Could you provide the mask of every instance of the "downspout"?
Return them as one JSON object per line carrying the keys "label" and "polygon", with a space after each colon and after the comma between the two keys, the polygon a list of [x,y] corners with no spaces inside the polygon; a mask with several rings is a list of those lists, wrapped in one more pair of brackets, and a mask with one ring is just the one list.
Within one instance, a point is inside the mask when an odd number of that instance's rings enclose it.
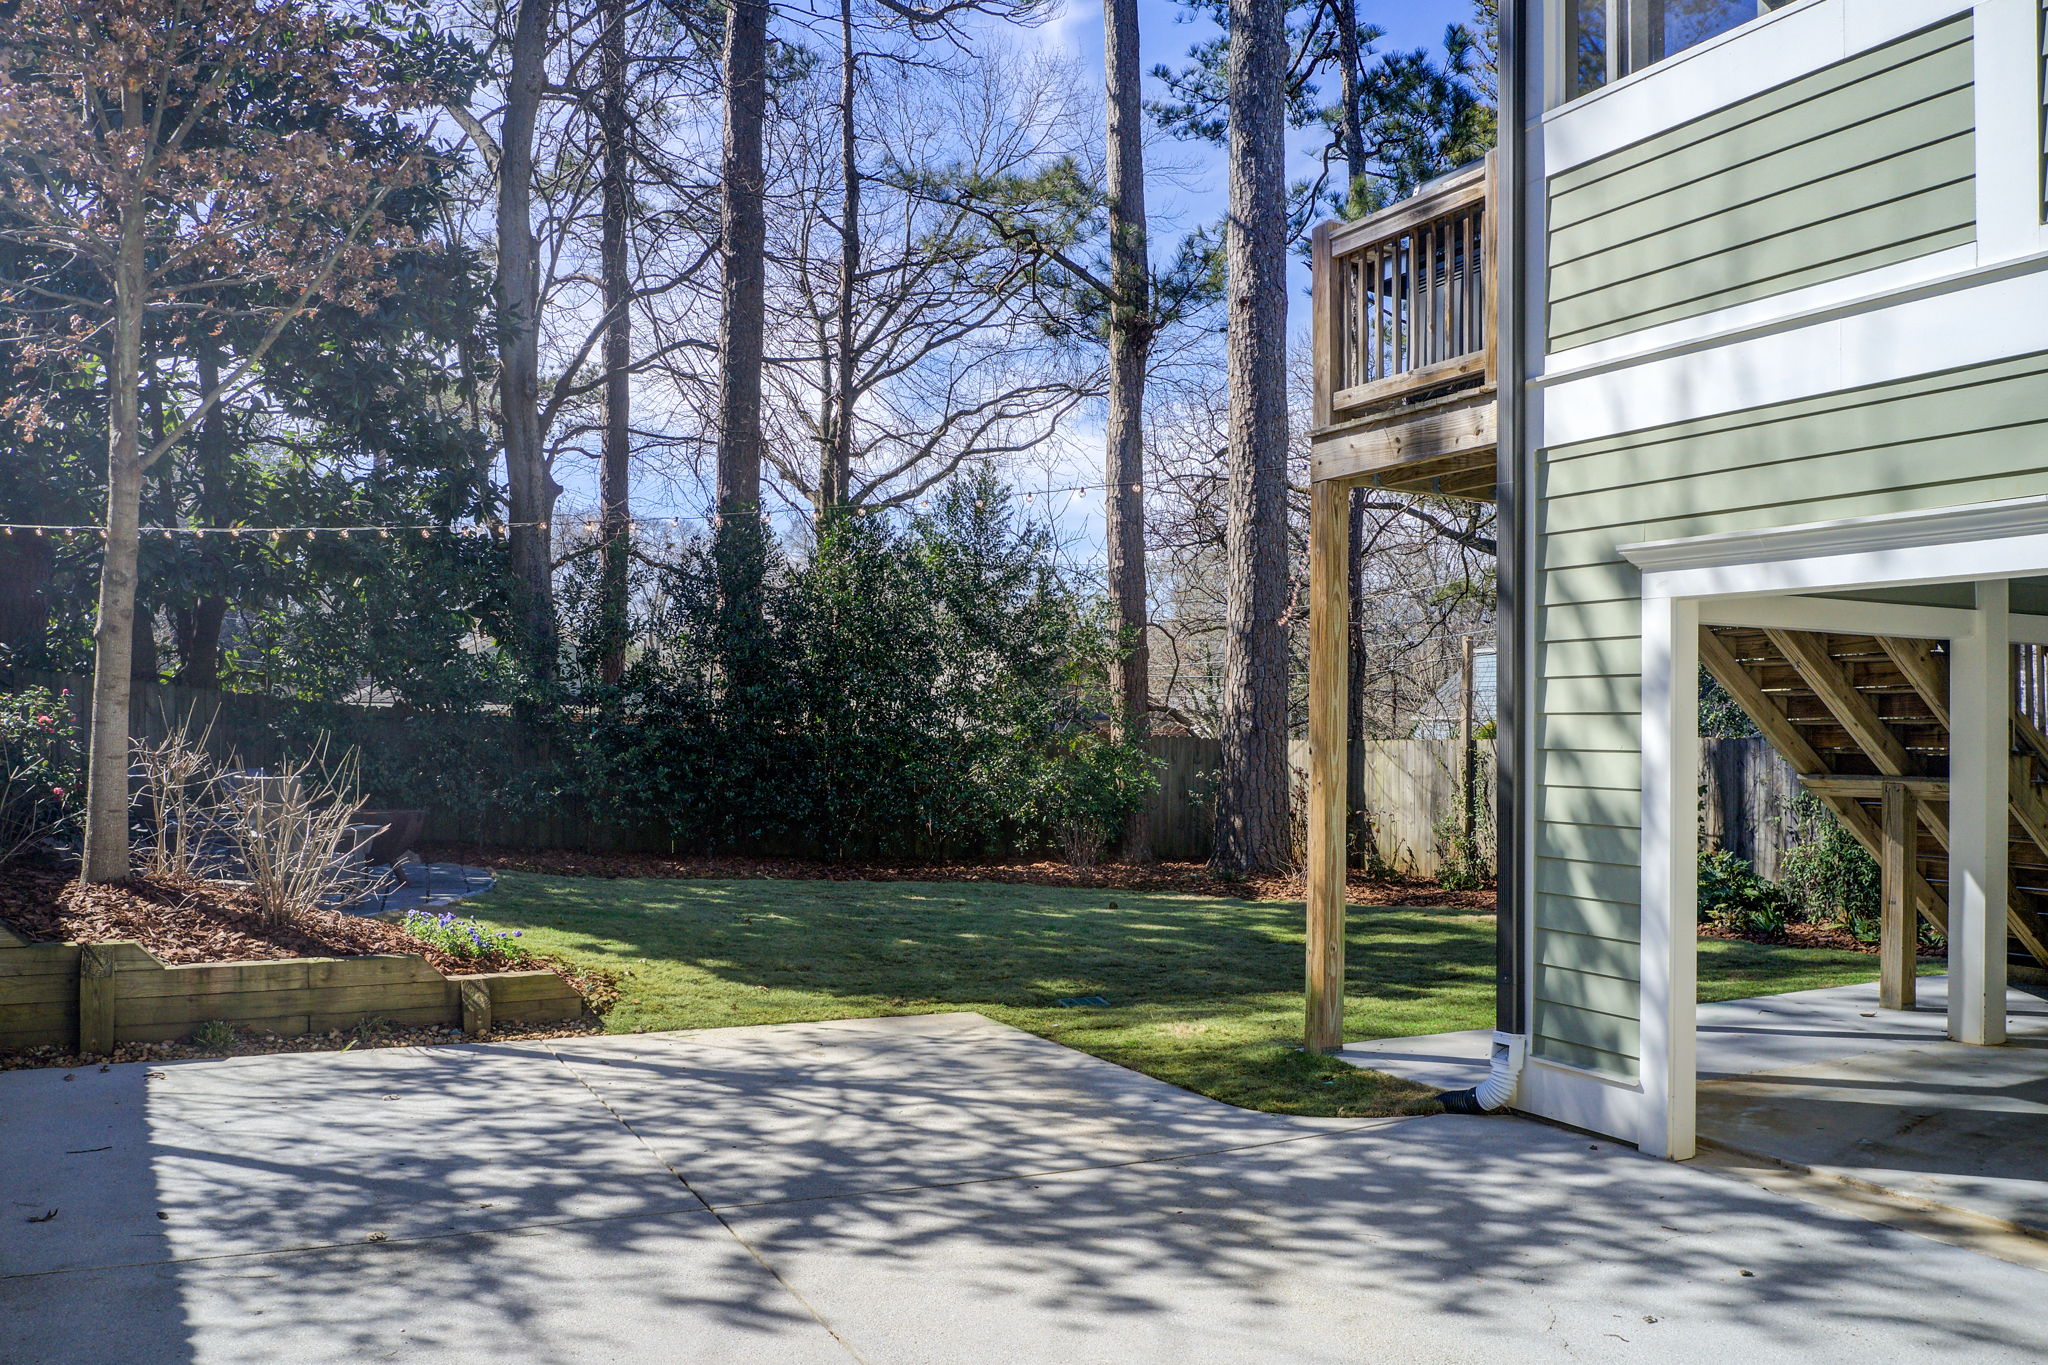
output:
{"label": "downspout", "polygon": [[1504,0],[1499,9],[1499,112],[1493,176],[1496,252],[1494,287],[1497,291],[1496,381],[1497,429],[1496,520],[1497,568],[1496,659],[1503,686],[1497,687],[1496,772],[1497,894],[1496,933],[1496,1019],[1488,1077],[1474,1088],[1445,1093],[1440,1100],[1449,1113],[1480,1114],[1505,1109],[1514,1100],[1527,1051],[1528,1031],[1524,968],[1529,889],[1524,874],[1520,787],[1524,781],[1524,739],[1529,693],[1524,603],[1527,563],[1524,556],[1526,512],[1522,470],[1524,375],[1521,282],[1525,216],[1520,167],[1525,124],[1522,114],[1525,61],[1520,0]]}

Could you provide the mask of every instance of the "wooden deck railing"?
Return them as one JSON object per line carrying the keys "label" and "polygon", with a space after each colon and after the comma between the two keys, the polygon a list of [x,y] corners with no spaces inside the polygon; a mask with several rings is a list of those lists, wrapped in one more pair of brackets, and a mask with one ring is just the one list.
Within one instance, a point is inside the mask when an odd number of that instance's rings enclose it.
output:
{"label": "wooden deck railing", "polygon": [[1489,211],[1490,158],[1438,182],[1416,196],[1357,222],[1323,224],[1313,240],[1317,425],[1326,426],[1372,413],[1420,395],[1491,386],[1494,379],[1493,225]]}

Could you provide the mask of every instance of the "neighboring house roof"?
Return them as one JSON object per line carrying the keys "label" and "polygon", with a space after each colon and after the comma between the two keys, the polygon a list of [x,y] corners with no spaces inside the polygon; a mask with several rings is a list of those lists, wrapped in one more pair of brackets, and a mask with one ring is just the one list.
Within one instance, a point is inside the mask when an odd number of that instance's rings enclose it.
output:
{"label": "neighboring house roof", "polygon": [[[1439,690],[1419,716],[1412,735],[1417,738],[1455,738],[1460,731],[1462,679],[1455,673]],[[1497,717],[1497,656],[1493,647],[1475,650],[1473,671],[1474,709],[1474,727],[1482,726]]]}

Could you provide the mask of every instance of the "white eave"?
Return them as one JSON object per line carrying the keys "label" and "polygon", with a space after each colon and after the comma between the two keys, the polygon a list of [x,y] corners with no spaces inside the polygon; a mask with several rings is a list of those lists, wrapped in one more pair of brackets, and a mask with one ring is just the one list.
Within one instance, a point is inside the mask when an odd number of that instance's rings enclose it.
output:
{"label": "white eave", "polygon": [[1962,506],[1824,521],[1773,528],[1623,544],[1618,553],[1646,573],[1726,567],[1850,554],[1879,554],[1890,551],[2048,535],[2048,494]]}

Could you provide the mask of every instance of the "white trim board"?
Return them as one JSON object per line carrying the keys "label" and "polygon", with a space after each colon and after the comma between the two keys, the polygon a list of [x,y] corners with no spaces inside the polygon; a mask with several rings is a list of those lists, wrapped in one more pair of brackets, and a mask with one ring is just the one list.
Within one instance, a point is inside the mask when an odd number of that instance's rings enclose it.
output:
{"label": "white trim board", "polygon": [[1981,283],[1908,298],[1876,309],[1795,320],[1784,327],[1706,347],[1585,374],[1552,377],[1541,382],[1548,400],[1538,446],[1557,447],[1992,363],[2048,350],[2048,269],[2009,276],[1995,272]]}
{"label": "white trim board", "polygon": [[[1803,561],[1835,562],[1846,557],[1935,549],[1947,556],[1958,547],[1987,541],[2048,536],[2048,494],[1989,502],[1796,524],[1759,530],[1630,543],[1616,547],[1621,555],[1649,575],[1698,570],[1738,571],[1767,564],[1780,575],[1785,565]],[[1965,581],[1988,575],[1968,566],[1952,572],[1892,577],[1892,581]],[[1870,575],[1860,575],[1852,586],[1870,586]],[[1787,591],[1781,580],[1764,590]],[[1711,588],[1708,592],[1741,591],[1737,588]],[[1688,586],[1687,595],[1704,595]]]}
{"label": "white trim board", "polygon": [[1912,258],[1548,353],[1543,359],[1543,373],[1535,382],[1554,383],[1594,372],[1731,343],[1758,334],[1896,304],[1918,293],[1969,285],[1993,267],[1979,242],[1969,242]]}

